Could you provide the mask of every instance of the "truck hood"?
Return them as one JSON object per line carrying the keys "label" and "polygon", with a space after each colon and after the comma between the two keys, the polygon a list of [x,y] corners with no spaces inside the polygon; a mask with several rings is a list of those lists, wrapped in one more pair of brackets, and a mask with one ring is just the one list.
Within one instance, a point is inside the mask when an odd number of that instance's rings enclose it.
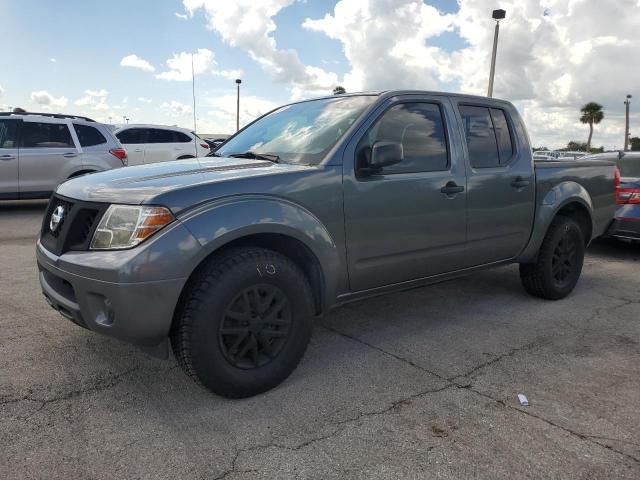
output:
{"label": "truck hood", "polygon": [[155,202],[173,207],[165,202],[173,192],[177,193],[186,189],[208,193],[209,199],[219,196],[209,186],[234,182],[261,177],[305,171],[316,167],[286,164],[275,164],[269,161],[249,159],[209,157],[120,168],[92,174],[72,179],[60,184],[56,191],[57,194],[73,199],[94,202],[133,204],[151,203]]}

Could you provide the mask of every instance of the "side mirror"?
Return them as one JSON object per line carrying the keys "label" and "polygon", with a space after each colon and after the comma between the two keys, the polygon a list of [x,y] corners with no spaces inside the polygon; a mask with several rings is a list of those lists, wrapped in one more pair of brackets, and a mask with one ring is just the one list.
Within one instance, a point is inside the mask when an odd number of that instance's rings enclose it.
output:
{"label": "side mirror", "polygon": [[371,171],[378,171],[385,167],[400,163],[403,159],[403,148],[400,143],[390,142],[377,142],[372,146],[371,158],[368,166]]}

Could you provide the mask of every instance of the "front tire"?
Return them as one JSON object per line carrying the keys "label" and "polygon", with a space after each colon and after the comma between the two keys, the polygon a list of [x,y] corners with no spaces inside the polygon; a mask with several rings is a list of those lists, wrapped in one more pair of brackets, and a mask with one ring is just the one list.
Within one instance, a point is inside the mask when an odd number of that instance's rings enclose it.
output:
{"label": "front tire", "polygon": [[252,396],[273,388],[289,376],[304,354],[312,332],[313,301],[308,282],[301,270],[288,258],[273,251],[257,248],[237,248],[213,257],[207,262],[189,285],[177,314],[171,336],[173,350],[182,369],[195,380],[213,392],[225,397],[236,398]]}
{"label": "front tire", "polygon": [[532,295],[542,298],[556,300],[566,297],[573,290],[579,279],[584,261],[585,243],[583,233],[580,227],[573,219],[558,215],[552,222],[546,234],[539,252],[537,261],[534,263],[520,264],[520,277],[525,290]]}

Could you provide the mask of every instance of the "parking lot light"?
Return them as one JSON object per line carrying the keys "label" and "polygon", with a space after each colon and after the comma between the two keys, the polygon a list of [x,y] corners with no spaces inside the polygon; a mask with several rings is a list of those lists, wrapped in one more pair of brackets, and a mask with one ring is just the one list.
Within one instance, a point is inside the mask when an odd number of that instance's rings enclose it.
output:
{"label": "parking lot light", "polygon": [[495,68],[497,51],[497,47],[499,32],[499,20],[506,18],[506,11],[502,9],[497,9],[492,11],[492,17],[496,22],[494,34],[494,38],[492,54],[490,72],[488,91],[487,97],[492,97],[494,80]]}
{"label": "parking lot light", "polygon": [[236,127],[236,131],[240,130],[239,129],[239,116],[240,96],[240,85],[242,81],[241,79],[236,79],[235,82],[237,85],[237,110]]}

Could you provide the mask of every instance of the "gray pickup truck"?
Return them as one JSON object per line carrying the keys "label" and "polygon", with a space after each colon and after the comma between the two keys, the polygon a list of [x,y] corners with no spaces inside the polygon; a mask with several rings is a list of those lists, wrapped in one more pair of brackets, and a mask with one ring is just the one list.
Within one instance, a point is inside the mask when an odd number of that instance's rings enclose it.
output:
{"label": "gray pickup truck", "polygon": [[438,282],[491,266],[518,262],[525,291],[542,298],[561,299],[570,293],[580,277],[586,245],[607,230],[615,211],[613,163],[605,161],[533,161],[527,133],[519,114],[510,102],[480,97],[416,91],[394,91],[335,96],[289,104],[262,116],[228,140],[212,157],[118,169],[68,181],[58,187],[45,214],[36,253],[42,290],[51,306],[73,322],[90,330],[131,342],[156,355],[168,356],[170,346],[185,372],[212,391],[227,397],[244,397],[266,391],[284,380],[301,360],[311,335],[313,319],[340,304],[373,295]]}

